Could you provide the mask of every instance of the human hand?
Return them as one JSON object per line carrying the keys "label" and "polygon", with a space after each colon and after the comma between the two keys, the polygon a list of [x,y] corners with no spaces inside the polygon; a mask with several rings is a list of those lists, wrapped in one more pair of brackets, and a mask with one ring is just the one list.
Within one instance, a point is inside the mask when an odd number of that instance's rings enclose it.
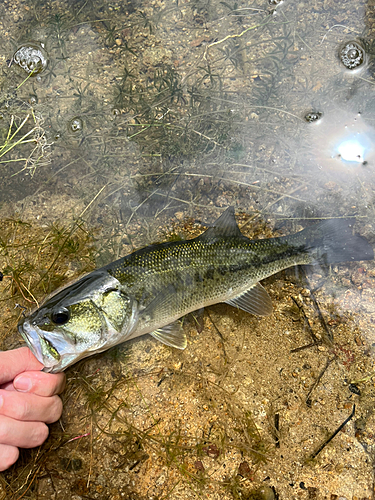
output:
{"label": "human hand", "polygon": [[48,438],[49,430],[46,424],[54,422],[60,418],[62,411],[62,403],[57,394],[61,393],[65,386],[65,377],[63,373],[55,374],[40,372],[43,366],[33,355],[26,346],[18,349],[0,352],[0,471],[3,471],[15,463],[19,455],[19,448],[32,448],[40,445]]}

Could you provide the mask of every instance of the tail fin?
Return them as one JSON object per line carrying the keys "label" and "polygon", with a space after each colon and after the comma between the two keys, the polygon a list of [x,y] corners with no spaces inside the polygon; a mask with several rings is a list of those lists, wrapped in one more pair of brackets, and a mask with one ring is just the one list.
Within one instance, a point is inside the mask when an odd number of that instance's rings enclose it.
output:
{"label": "tail fin", "polygon": [[374,259],[374,250],[368,241],[363,237],[358,234],[353,234],[354,219],[330,219],[321,222],[296,234],[305,237],[306,245],[310,252],[313,259],[320,263],[330,264],[343,262],[369,260]]}

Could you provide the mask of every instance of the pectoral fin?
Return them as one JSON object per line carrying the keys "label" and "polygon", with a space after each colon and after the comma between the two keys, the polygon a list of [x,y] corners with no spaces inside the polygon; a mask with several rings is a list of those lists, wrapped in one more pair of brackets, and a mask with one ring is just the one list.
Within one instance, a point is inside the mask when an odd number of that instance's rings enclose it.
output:
{"label": "pectoral fin", "polygon": [[187,345],[187,339],[185,334],[179,322],[174,322],[150,333],[150,335],[166,345],[180,349],[185,349]]}
{"label": "pectoral fin", "polygon": [[[170,316],[170,311],[173,309],[176,298],[176,288],[171,284],[161,291],[148,305],[141,314],[141,319],[146,322],[151,321],[155,318],[156,314],[162,321]],[[166,345],[180,349],[185,349],[187,344],[187,340],[180,323],[177,321],[151,332],[150,335]]]}
{"label": "pectoral fin", "polygon": [[237,307],[249,313],[262,316],[266,316],[271,314],[273,310],[272,303],[271,299],[267,292],[259,282],[255,286],[236,297],[225,302],[235,307]]}

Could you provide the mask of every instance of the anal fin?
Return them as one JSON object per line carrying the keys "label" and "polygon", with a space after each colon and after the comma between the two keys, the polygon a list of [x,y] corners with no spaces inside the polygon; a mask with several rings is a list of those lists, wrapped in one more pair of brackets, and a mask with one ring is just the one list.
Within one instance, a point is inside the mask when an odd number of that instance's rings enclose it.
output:
{"label": "anal fin", "polygon": [[187,339],[185,334],[180,323],[179,322],[175,322],[170,324],[156,330],[149,334],[153,337],[166,345],[180,349],[185,349],[187,345]]}
{"label": "anal fin", "polygon": [[232,299],[225,301],[226,303],[243,310],[249,313],[262,316],[266,316],[270,315],[273,311],[272,302],[270,296],[261,284],[257,283],[256,285],[251,288],[240,295]]}

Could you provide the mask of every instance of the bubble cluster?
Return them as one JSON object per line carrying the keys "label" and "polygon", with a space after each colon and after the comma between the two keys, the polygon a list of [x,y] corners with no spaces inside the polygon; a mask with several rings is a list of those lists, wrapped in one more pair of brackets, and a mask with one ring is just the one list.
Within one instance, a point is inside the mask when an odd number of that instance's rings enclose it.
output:
{"label": "bubble cluster", "polygon": [[13,62],[19,66],[25,71],[29,74],[36,75],[44,71],[48,64],[48,58],[47,53],[44,48],[43,44],[27,43],[20,46],[16,51],[13,56]]}
{"label": "bubble cluster", "polygon": [[340,60],[344,66],[348,69],[353,70],[358,68],[364,64],[366,57],[364,48],[356,41],[348,41],[340,48],[339,55]]}
{"label": "bubble cluster", "polygon": [[76,117],[69,121],[68,127],[71,132],[76,133],[82,131],[83,127],[83,122],[81,118],[77,117]]}
{"label": "bubble cluster", "polygon": [[323,115],[322,112],[319,112],[314,111],[307,113],[304,117],[305,121],[309,123],[312,123],[318,121],[322,116]]}

